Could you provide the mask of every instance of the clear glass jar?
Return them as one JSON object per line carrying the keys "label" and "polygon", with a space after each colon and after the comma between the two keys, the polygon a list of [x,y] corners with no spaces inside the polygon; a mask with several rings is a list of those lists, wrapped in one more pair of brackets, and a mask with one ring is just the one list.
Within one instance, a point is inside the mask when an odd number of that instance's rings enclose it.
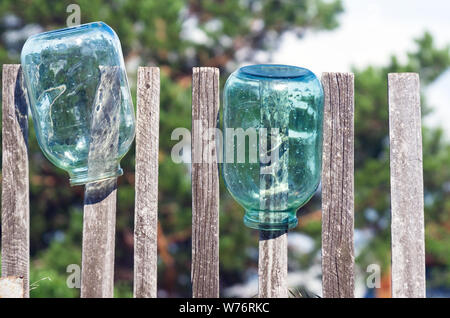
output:
{"label": "clear glass jar", "polygon": [[38,142],[44,154],[51,162],[69,173],[71,186],[117,177],[123,173],[120,167],[120,160],[128,151],[134,138],[135,128],[135,116],[120,43],[116,33],[102,21],[78,26],[34,35],[26,41],[21,54],[21,63],[28,93],[33,120]]}
{"label": "clear glass jar", "polygon": [[262,230],[286,230],[297,225],[296,211],[310,199],[319,185],[321,173],[322,147],[323,93],[320,82],[312,72],[303,68],[284,65],[253,65],[240,68],[229,76],[224,88],[223,131],[224,136],[222,173],[226,186],[231,194],[245,209],[244,223],[249,227]]}

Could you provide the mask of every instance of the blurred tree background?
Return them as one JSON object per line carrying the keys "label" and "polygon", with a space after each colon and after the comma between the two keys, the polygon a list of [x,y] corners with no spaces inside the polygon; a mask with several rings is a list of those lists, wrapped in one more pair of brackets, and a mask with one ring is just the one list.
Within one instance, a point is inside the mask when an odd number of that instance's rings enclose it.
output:
{"label": "blurred tree background", "polygon": [[[104,21],[114,29],[120,38],[134,97],[137,65],[155,65],[161,67],[161,106],[159,195],[158,290],[161,297],[191,296],[190,281],[191,195],[189,166],[172,162],[169,151],[177,141],[169,138],[174,128],[191,126],[191,68],[195,66],[212,66],[220,68],[222,84],[230,73],[243,63],[270,62],[272,52],[276,50],[284,33],[293,32],[300,38],[309,30],[330,30],[338,27],[338,16],[344,9],[340,1],[316,0],[169,0],[117,1],[85,0],[75,1],[3,0],[0,4],[0,63],[19,63],[20,51],[27,37],[35,33],[64,27],[69,13],[65,10],[70,3],[77,3],[81,9],[81,23]],[[386,67],[368,67],[355,70],[355,199],[356,229],[368,238],[358,254],[357,263],[363,273],[368,264],[377,263],[382,267],[382,288],[375,292],[375,296],[389,296],[390,251],[389,150],[388,138],[387,73],[408,71],[420,73],[422,87],[426,87],[450,66],[450,47],[436,48],[431,35],[426,33],[417,41],[416,49],[408,54],[407,62],[401,63],[394,56]],[[81,243],[83,187],[70,187],[67,175],[44,158],[39,148],[30,122],[30,129],[31,261],[32,297],[78,297],[79,290],[66,288],[67,265],[81,263]],[[440,129],[423,127],[427,270],[427,287],[450,289],[450,144],[445,142]],[[243,212],[221,184],[220,255],[221,285],[222,289],[249,281],[257,272],[257,232],[244,227],[242,220]],[[125,175],[119,178],[116,240],[115,293],[116,297],[132,297],[134,182],[134,147],[121,162]],[[303,270],[317,264],[321,239],[320,192],[301,211],[300,225],[289,237],[308,237],[312,245],[306,252],[290,248],[289,262],[290,271]],[[423,116],[429,109],[423,97]]]}

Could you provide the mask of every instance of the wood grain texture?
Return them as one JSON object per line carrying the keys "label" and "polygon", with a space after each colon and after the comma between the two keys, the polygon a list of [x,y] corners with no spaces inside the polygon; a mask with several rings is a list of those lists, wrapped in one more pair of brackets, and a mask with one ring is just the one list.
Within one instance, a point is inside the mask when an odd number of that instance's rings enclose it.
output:
{"label": "wood grain texture", "polygon": [[219,182],[217,162],[216,158],[215,135],[207,133],[209,128],[215,128],[219,109],[219,72],[217,68],[203,67],[193,69],[192,96],[192,263],[191,274],[193,297],[204,298],[210,298],[219,297]]}
{"label": "wood grain texture", "polygon": [[28,156],[28,104],[20,65],[10,65],[4,64],[2,78],[2,240],[1,252],[2,276],[14,276],[23,277],[24,297],[29,297],[29,183]]}
{"label": "wood grain texture", "polygon": [[391,223],[392,265],[392,297],[425,297],[425,255],[424,232],[424,202],[422,152],[421,118],[420,99],[420,86],[418,73],[394,73],[388,75],[389,99],[390,156],[391,190],[391,208],[392,212]]}
{"label": "wood grain texture", "polygon": [[160,92],[160,70],[156,67],[139,67],[138,72],[137,107],[136,152],[135,211],[134,246],[134,297],[141,298],[157,297],[157,245],[158,213],[158,164],[159,130]]}
{"label": "wood grain texture", "polygon": [[92,114],[90,131],[88,161],[88,180],[97,180],[86,184],[85,189],[84,208],[82,261],[81,298],[112,298],[114,286],[114,269],[117,181],[116,177],[104,180],[98,180],[100,171],[100,176],[113,171],[121,171],[117,161],[110,159],[118,157],[119,146],[120,110],[121,93],[119,71],[119,67],[100,67],[100,79],[94,104],[96,111]]}
{"label": "wood grain texture", "polygon": [[288,296],[287,276],[288,270],[288,258],[287,235],[287,231],[260,231],[259,250],[259,261],[258,266],[259,286],[258,284],[259,291],[258,293],[260,298],[287,298]]}
{"label": "wood grain texture", "polygon": [[89,183],[85,186],[84,213],[83,228],[82,251],[82,263],[81,298],[113,298],[114,276],[114,258],[115,236],[117,179],[109,179],[104,181]]}
{"label": "wood grain texture", "polygon": [[322,174],[322,267],[323,297],[332,298],[354,297],[354,245],[353,241],[354,223],[354,76],[350,73],[323,73],[322,78],[324,93],[323,149]]}

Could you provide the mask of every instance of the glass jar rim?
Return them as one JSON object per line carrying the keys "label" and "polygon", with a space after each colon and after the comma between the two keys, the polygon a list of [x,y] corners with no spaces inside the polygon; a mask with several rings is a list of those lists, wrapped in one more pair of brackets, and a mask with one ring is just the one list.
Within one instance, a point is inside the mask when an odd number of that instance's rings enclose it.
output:
{"label": "glass jar rim", "polygon": [[246,66],[240,68],[240,71],[247,75],[258,77],[267,78],[274,78],[285,79],[302,77],[310,75],[312,73],[307,69],[297,66],[278,64],[258,64],[254,65],[250,65]]}
{"label": "glass jar rim", "polygon": [[52,30],[47,31],[43,32],[30,36],[30,38],[45,37],[57,35],[64,35],[69,34],[73,32],[77,32],[81,31],[85,29],[96,28],[109,28],[109,26],[105,23],[101,21],[97,21],[95,22],[91,22],[83,24]]}

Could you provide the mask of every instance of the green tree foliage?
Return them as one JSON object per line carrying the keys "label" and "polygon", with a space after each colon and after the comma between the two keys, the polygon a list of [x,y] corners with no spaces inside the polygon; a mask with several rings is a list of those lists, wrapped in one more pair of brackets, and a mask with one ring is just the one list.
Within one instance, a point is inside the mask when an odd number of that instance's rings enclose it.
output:
{"label": "green tree foliage", "polygon": [[[17,29],[30,24],[37,24],[48,30],[64,27],[68,14],[66,10],[68,4],[76,2],[81,8],[81,23],[103,20],[116,31],[121,41],[131,83],[135,82],[135,64],[161,66],[161,96],[159,204],[160,234],[159,246],[158,288],[171,296],[190,296],[190,252],[191,200],[190,179],[188,165],[173,163],[170,157],[171,148],[177,141],[170,138],[173,128],[191,126],[190,89],[191,67],[196,66],[214,66],[220,68],[223,81],[240,61],[252,61],[259,51],[271,52],[276,49],[281,35],[289,30],[301,38],[307,30],[330,30],[338,26],[337,18],[343,9],[340,1],[316,0],[170,0],[116,1],[92,0],[48,1],[2,0],[0,4],[0,19],[11,13],[22,20]],[[388,67],[372,67],[355,70],[356,190],[357,227],[373,229],[375,237],[359,258],[362,265],[373,262],[383,263],[386,271],[389,263],[389,201],[388,128],[386,85],[386,73],[396,71],[419,71],[424,86],[436,79],[449,65],[448,49],[437,50],[429,34],[418,41],[418,49],[409,56],[406,65],[393,58]],[[30,163],[32,283],[46,277],[52,279],[39,281],[39,287],[30,292],[33,297],[53,296],[75,297],[79,291],[66,288],[66,265],[80,264],[83,187],[69,187],[67,174],[52,165],[41,155],[32,127],[30,133]],[[446,269],[449,265],[449,235],[443,224],[449,224],[450,199],[441,185],[450,180],[450,150],[438,130],[424,129],[424,163],[427,198],[427,250],[435,263]],[[221,283],[224,287],[245,280],[247,268],[256,268],[257,232],[244,228],[242,221],[243,212],[221,184],[220,243]],[[134,166],[134,149],[121,161],[125,174],[119,180],[116,251],[116,296],[131,297],[133,254]],[[3,35],[0,39],[0,62],[16,64],[22,43],[15,43],[16,49],[9,47]],[[300,221],[301,231],[314,237],[316,249],[320,247],[320,220],[312,218],[309,222]],[[317,210],[321,205],[318,196],[304,209],[305,213]],[[314,258],[310,255],[298,259],[300,266],[308,266]],[[10,30],[0,23],[0,33],[4,35]],[[368,217],[370,209],[376,218]]]}

